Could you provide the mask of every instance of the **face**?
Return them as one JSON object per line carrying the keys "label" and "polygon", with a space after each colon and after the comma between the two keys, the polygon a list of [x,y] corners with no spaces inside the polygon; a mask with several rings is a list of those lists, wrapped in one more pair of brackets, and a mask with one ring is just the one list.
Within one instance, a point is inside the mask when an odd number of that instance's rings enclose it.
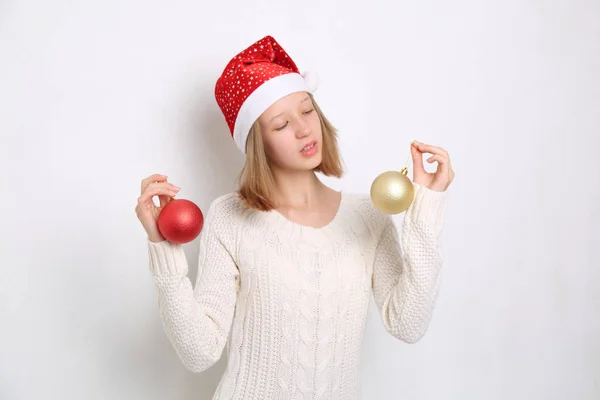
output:
{"label": "face", "polygon": [[298,92],[289,95],[279,100],[266,110],[260,117],[258,121],[261,129],[263,142],[268,159],[273,166],[280,169],[297,171],[302,170],[311,170],[320,165],[322,158],[322,132],[319,117],[310,97],[306,92]]}

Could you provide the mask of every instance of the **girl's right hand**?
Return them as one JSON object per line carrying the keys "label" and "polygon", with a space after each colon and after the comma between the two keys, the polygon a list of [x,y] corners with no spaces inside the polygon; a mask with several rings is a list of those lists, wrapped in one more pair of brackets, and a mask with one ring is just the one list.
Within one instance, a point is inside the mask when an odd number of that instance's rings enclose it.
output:
{"label": "girl's right hand", "polygon": [[[163,207],[170,202],[180,189],[176,186],[167,182],[167,176],[159,174],[154,174],[142,180],[141,185],[141,194],[138,198],[138,203],[135,210],[138,217],[148,235],[148,239],[153,242],[158,242],[166,240],[159,232],[157,222],[158,216]],[[158,196],[160,207],[156,206],[153,200],[153,196]]]}

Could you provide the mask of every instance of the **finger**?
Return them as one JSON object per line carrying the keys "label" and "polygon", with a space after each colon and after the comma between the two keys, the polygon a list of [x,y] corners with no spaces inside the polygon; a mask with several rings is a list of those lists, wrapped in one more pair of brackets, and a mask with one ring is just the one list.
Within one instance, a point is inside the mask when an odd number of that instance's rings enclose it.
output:
{"label": "finger", "polygon": [[161,208],[162,208],[172,200],[174,196],[171,196],[159,195],[159,203]]}
{"label": "finger", "polygon": [[437,171],[439,171],[450,174],[449,173],[449,167],[448,160],[445,156],[441,155],[433,155],[427,159],[427,162],[429,163],[438,162]]}
{"label": "finger", "polygon": [[170,189],[178,191],[181,189],[179,187],[171,183],[164,181],[166,182],[152,182],[147,185],[146,190],[150,190],[152,188],[157,187],[161,187]]}
{"label": "finger", "polygon": [[159,200],[161,196],[163,196],[169,198],[171,198],[176,195],[175,191],[171,191],[159,189],[155,191],[149,190],[148,189],[145,193],[138,197],[138,204],[146,206],[150,201],[154,204],[152,200],[154,196],[159,196]]}
{"label": "finger", "polygon": [[176,195],[179,190],[166,186],[154,184],[150,184],[138,199],[138,203],[145,203],[150,200],[155,196],[159,196],[161,195],[168,196],[172,197]]}
{"label": "finger", "polygon": [[430,157],[426,160],[429,163],[436,161],[439,163],[443,163],[448,165],[449,167],[449,160],[447,156],[437,154]]}
{"label": "finger", "polygon": [[425,170],[423,162],[423,156],[422,152],[413,144],[411,146],[411,154],[413,162],[413,175],[414,177],[414,173],[418,173],[425,172]]}
{"label": "finger", "polygon": [[448,174],[451,181],[454,177],[454,173],[453,167],[450,159],[449,156],[445,162],[448,168]]}
{"label": "finger", "polygon": [[167,180],[167,176],[166,175],[158,174],[154,174],[142,180],[141,187],[142,194],[149,184],[156,182],[162,182]]}
{"label": "finger", "polygon": [[422,143],[415,141],[415,144],[419,151],[434,154],[439,154],[448,156],[448,155],[447,151],[440,147]]}

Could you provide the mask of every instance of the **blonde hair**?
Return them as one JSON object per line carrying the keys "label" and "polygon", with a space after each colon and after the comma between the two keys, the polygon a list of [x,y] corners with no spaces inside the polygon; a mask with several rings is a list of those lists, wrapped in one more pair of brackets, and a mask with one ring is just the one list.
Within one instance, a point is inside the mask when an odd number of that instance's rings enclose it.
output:
{"label": "blonde hair", "polygon": [[[256,120],[250,130],[246,145],[246,160],[238,179],[239,185],[238,192],[241,198],[248,207],[263,211],[271,211],[275,206],[271,196],[275,183],[272,171],[265,150],[260,127]],[[343,173],[342,163],[337,142],[337,131],[331,123],[324,115],[311,94],[309,94],[313,103],[316,112],[319,117],[322,133],[322,162],[313,170],[328,176],[341,177]]]}

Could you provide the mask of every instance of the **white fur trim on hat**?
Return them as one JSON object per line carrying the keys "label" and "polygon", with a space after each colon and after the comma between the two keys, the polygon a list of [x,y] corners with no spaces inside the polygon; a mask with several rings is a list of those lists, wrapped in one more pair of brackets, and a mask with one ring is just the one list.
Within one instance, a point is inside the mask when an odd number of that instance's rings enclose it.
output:
{"label": "white fur trim on hat", "polygon": [[306,71],[303,73],[303,77],[307,86],[308,87],[310,92],[313,93],[318,89],[319,85],[319,78],[318,74],[314,71]]}
{"label": "white fur trim on hat", "polygon": [[311,93],[314,91],[314,87],[310,87],[302,75],[292,72],[272,78],[263,83],[251,94],[248,97],[242,105],[237,115],[234,127],[233,137],[239,149],[245,154],[246,152],[246,143],[249,132],[253,124],[260,116],[263,112],[278,100],[292,93],[304,91]]}

